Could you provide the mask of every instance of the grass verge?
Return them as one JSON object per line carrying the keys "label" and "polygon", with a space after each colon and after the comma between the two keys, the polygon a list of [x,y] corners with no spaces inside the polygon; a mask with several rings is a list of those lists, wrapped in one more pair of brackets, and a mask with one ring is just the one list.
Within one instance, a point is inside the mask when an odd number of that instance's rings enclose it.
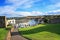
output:
{"label": "grass verge", "polygon": [[5,40],[6,36],[8,32],[9,31],[4,28],[0,28],[0,40]]}
{"label": "grass verge", "polygon": [[60,40],[60,24],[40,24],[35,26],[24,28],[19,28],[19,31],[21,35],[32,40]]}

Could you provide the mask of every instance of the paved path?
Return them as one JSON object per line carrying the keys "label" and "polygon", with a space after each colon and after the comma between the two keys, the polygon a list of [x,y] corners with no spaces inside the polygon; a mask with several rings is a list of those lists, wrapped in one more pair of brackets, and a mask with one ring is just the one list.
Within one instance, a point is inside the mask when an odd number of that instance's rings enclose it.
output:
{"label": "paved path", "polygon": [[12,38],[11,36],[11,40],[28,40],[23,37],[18,33],[18,29],[14,29],[14,30],[15,31],[11,32]]}

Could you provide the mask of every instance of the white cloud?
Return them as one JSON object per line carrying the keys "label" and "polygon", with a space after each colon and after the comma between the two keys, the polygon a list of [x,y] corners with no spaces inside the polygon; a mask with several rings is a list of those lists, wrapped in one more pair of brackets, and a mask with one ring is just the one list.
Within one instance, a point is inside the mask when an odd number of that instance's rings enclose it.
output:
{"label": "white cloud", "polygon": [[60,9],[58,10],[53,10],[45,13],[48,15],[60,15]]}
{"label": "white cloud", "polygon": [[46,8],[50,10],[53,9],[55,9],[60,8],[60,2],[50,5],[49,4]]}
{"label": "white cloud", "polygon": [[18,12],[19,11],[14,11],[14,8],[9,6],[4,6],[6,7],[0,8],[0,13],[5,14],[10,14],[11,18],[13,16],[20,16],[18,15],[27,16],[33,16],[42,15],[43,13],[38,11],[26,12],[22,11]]}
{"label": "white cloud", "polygon": [[8,0],[5,2],[10,3],[14,4],[11,6],[13,7],[19,7],[28,8],[32,7],[32,3],[33,5],[36,1],[37,2],[41,0]]}
{"label": "white cloud", "polygon": [[52,12],[60,12],[60,8],[59,10],[55,10],[49,11],[49,13]]}
{"label": "white cloud", "polygon": [[8,13],[9,14],[10,12],[10,15],[13,11],[14,13],[14,8],[9,6],[5,6],[5,7],[0,8],[0,12],[1,14]]}
{"label": "white cloud", "polygon": [[[44,14],[49,15],[46,13],[44,13],[37,11],[28,12],[26,11],[27,12],[21,11],[20,12],[14,11],[18,8],[23,8],[28,9],[26,8],[31,8],[35,2],[42,1],[40,0],[6,0],[6,3],[11,3],[13,5],[9,5],[2,7],[0,7],[0,15],[3,14],[10,14],[10,16],[20,16],[18,15],[27,16],[31,16],[42,15],[46,15]],[[60,2],[56,3],[52,5],[47,6],[48,9],[54,9],[60,7]],[[54,12],[56,12],[55,10]],[[59,10],[58,9],[58,11],[59,11]]]}
{"label": "white cloud", "polygon": [[14,13],[18,15],[29,16],[34,16],[43,15],[43,13],[41,12],[35,11],[31,11],[33,12],[16,12]]}
{"label": "white cloud", "polygon": [[7,5],[8,4],[11,3],[13,5],[9,5],[2,7],[0,7],[0,15],[3,14],[12,14],[9,16],[15,16],[13,15],[17,16],[20,15],[27,16],[36,15],[34,13],[30,12],[20,12],[14,11],[18,8],[31,8],[32,7],[32,3],[33,5],[36,1],[37,2],[41,0],[6,0]]}
{"label": "white cloud", "polygon": [[30,16],[31,14],[31,12],[15,12],[15,14],[20,15],[26,16]]}
{"label": "white cloud", "polygon": [[32,11],[32,13],[31,11],[32,15],[36,16],[39,15],[44,15],[44,13],[37,11]]}

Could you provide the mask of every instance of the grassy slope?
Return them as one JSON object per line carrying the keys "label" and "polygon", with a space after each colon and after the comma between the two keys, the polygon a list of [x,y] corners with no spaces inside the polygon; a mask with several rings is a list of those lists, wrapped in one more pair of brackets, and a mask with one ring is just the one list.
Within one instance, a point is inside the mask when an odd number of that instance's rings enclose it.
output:
{"label": "grassy slope", "polygon": [[0,40],[5,40],[6,36],[8,31],[4,28],[0,28]]}
{"label": "grassy slope", "polygon": [[19,28],[20,33],[25,37],[26,37],[33,40],[60,40],[60,24],[41,24],[36,26],[25,28]]}

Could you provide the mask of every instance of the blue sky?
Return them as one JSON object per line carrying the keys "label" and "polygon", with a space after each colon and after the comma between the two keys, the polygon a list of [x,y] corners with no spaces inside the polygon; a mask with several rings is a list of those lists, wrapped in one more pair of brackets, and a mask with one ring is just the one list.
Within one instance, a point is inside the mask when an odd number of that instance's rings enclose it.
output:
{"label": "blue sky", "polygon": [[[55,13],[58,14],[60,14],[60,13],[56,13],[57,12],[60,12],[60,0],[0,0],[0,16],[15,17],[18,16],[32,16],[45,15],[49,15],[51,12],[52,15],[55,14]],[[52,14],[52,12],[53,12],[53,13]]]}

